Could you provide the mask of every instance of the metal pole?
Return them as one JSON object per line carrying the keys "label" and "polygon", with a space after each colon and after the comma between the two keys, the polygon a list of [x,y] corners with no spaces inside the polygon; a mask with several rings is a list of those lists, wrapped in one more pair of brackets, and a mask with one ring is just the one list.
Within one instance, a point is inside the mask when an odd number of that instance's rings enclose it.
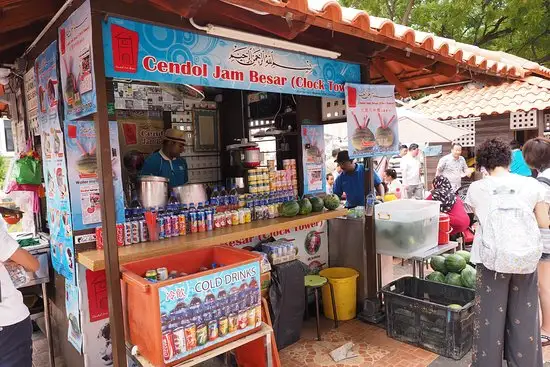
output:
{"label": "metal pole", "polygon": [[[377,296],[377,260],[376,245],[374,227],[374,214],[367,207],[365,210],[363,244],[367,273],[365,277],[367,284],[367,291],[366,298],[371,299],[375,299]],[[365,158],[364,163],[366,171],[364,177],[364,184],[365,206],[367,203],[367,197],[374,189],[374,171],[372,158]],[[361,65],[361,82],[367,84],[371,83],[370,76],[370,59],[367,59],[366,65]]]}
{"label": "metal pole", "polygon": [[127,367],[125,344],[121,290],[118,251],[116,236],[116,216],[114,190],[112,175],[111,153],[107,104],[107,96],[102,33],[103,16],[92,9],[92,35],[93,57],[98,110],[94,117],[98,157],[98,175],[104,244],[105,269],[108,294],[109,317],[114,367]]}

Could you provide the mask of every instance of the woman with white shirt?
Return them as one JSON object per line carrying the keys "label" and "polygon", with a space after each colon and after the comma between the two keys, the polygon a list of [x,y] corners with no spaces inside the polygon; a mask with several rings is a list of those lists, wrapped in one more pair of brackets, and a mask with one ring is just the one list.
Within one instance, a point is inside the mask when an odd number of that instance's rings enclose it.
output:
{"label": "woman with white shirt", "polygon": [[[0,226],[0,367],[32,367],[32,325],[28,308],[24,305],[22,295],[15,287],[4,265],[7,261],[11,261],[22,266],[28,271],[36,271],[39,267],[39,262],[25,250],[20,248],[17,242],[9,236],[3,226]],[[0,213],[4,210],[0,207]]]}
{"label": "woman with white shirt", "polygon": [[[550,221],[546,201],[546,192],[536,180],[532,178],[511,174],[509,168],[511,161],[511,151],[508,144],[498,139],[491,139],[484,142],[478,149],[476,158],[478,167],[486,167],[490,177],[471,183],[465,200],[473,209],[479,221],[481,230],[476,232],[471,254],[471,261],[477,264],[476,296],[474,310],[474,327],[472,361],[472,367],[501,367],[503,356],[510,367],[543,367],[538,307],[539,303],[536,268],[529,274],[502,273],[491,270],[481,261],[481,247],[485,246],[482,234],[485,224],[491,230],[496,222],[489,222],[488,218],[494,220],[493,201],[498,199],[493,196],[501,188],[506,188],[513,197],[525,204],[528,210],[533,210],[538,228],[548,228]],[[522,225],[517,223],[510,223],[511,230]],[[521,263],[528,258],[517,257],[516,262]],[[536,247],[539,243],[528,246]]]}
{"label": "woman with white shirt", "polygon": [[385,171],[385,175],[384,180],[386,184],[388,189],[388,193],[391,193],[396,194],[397,197],[400,198],[402,193],[402,185],[401,181],[397,178],[397,173],[395,169],[386,169]]}
{"label": "woman with white shirt", "polygon": [[[537,170],[538,174],[538,179],[545,190],[547,195],[547,200],[550,200],[550,140],[546,138],[533,138],[525,143],[523,150],[523,155],[526,163],[533,169]],[[541,312],[541,329],[542,347],[550,345],[550,248],[548,243],[543,250],[543,254],[538,266],[539,286],[539,293]]]}

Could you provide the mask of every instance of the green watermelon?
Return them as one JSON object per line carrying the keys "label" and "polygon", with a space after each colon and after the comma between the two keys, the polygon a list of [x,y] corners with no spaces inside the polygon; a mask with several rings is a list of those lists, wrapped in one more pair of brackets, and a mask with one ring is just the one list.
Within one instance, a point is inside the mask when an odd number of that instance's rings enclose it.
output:
{"label": "green watermelon", "polygon": [[311,213],[312,211],[312,205],[309,199],[305,198],[302,198],[298,203],[300,208],[299,210],[299,214],[302,215],[307,215]]}
{"label": "green watermelon", "polygon": [[450,254],[445,260],[445,265],[448,271],[451,272],[455,273],[459,273],[466,267],[466,263],[465,259],[461,256],[457,254]]}
{"label": "green watermelon", "polygon": [[462,281],[461,279],[461,275],[456,273],[449,272],[446,276],[445,279],[445,283],[451,285],[463,287]]}
{"label": "green watermelon", "polygon": [[474,289],[476,285],[476,269],[475,269],[469,265],[465,265],[467,266],[462,270],[461,275],[461,279],[464,286],[468,288]]}
{"label": "green watermelon", "polygon": [[325,196],[324,200],[324,204],[325,208],[329,210],[333,210],[337,209],[340,205],[340,200],[338,196],[334,194],[329,195]]}
{"label": "green watermelon", "polygon": [[456,311],[462,310],[462,306],[458,304],[451,304],[447,306],[449,308],[453,310],[458,310]]}
{"label": "green watermelon", "polygon": [[284,203],[283,203],[280,208],[279,210],[280,214],[284,217],[293,217],[297,215],[299,213],[300,209],[298,202],[294,201],[288,201]]}
{"label": "green watermelon", "polygon": [[322,212],[324,208],[324,202],[322,198],[317,197],[313,197],[309,199],[311,203],[313,212]]}
{"label": "green watermelon", "polygon": [[470,258],[471,256],[470,252],[463,250],[459,250],[461,251],[457,251],[456,254],[464,258],[467,263],[470,262]]}
{"label": "green watermelon", "polygon": [[445,265],[445,258],[442,256],[435,256],[430,259],[430,264],[432,269],[445,275],[448,271]]}
{"label": "green watermelon", "polygon": [[442,273],[438,271],[435,271],[426,276],[426,279],[432,281],[441,283],[445,283],[445,275]]}

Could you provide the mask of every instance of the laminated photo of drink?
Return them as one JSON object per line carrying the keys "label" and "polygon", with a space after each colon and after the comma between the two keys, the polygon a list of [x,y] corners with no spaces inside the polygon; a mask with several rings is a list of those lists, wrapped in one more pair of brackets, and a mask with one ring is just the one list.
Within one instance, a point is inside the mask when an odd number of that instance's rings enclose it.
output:
{"label": "laminated photo of drink", "polygon": [[[161,322],[163,357],[165,362],[172,362],[245,332],[261,326],[261,299],[258,264],[253,264],[257,269],[251,280],[247,279],[237,282],[233,282],[224,286],[210,288],[202,297],[197,294],[192,295],[188,304],[181,300],[169,311],[162,307],[162,300],[166,298],[171,290],[158,289],[161,302]],[[192,282],[199,279],[194,287],[184,287],[197,289],[202,287],[206,284],[214,284],[215,280],[202,277],[187,281]],[[228,279],[223,276],[224,271],[217,279]],[[177,284],[167,288],[175,289]]]}

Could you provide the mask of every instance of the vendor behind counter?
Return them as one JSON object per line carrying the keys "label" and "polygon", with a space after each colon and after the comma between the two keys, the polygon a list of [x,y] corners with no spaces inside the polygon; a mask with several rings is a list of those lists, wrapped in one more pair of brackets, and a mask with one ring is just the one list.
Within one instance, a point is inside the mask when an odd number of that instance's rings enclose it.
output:
{"label": "vendor behind counter", "polygon": [[[364,180],[365,168],[363,164],[356,163],[349,157],[348,150],[339,152],[335,161],[342,169],[342,173],[335,180],[332,192],[340,197],[342,197],[345,192],[346,200],[346,207],[351,208],[365,205],[365,191]],[[374,185],[378,195],[383,197],[385,192],[380,176],[374,171],[373,173],[374,179]]]}
{"label": "vendor behind counter", "polygon": [[175,187],[183,185],[188,182],[188,169],[186,160],[180,156],[184,151],[185,145],[184,132],[176,129],[167,129],[164,137],[163,144],[161,149],[151,154],[145,161],[141,171],[141,175],[150,175],[164,177],[169,180],[169,187]]}

